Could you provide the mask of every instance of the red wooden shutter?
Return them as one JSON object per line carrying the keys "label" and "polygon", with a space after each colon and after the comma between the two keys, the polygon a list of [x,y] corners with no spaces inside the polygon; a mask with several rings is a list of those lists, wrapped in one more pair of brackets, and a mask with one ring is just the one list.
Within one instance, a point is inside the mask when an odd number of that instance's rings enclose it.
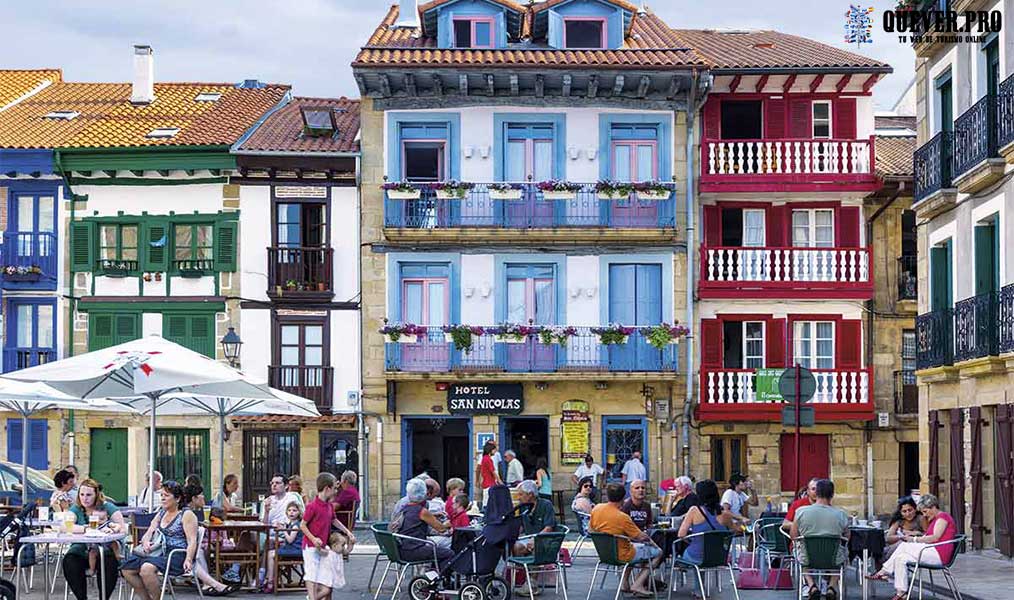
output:
{"label": "red wooden shutter", "polygon": [[820,434],[802,434],[800,438],[800,472],[798,476],[798,482],[794,479],[795,473],[795,434],[781,434],[779,452],[780,460],[780,468],[781,490],[794,492],[801,488],[812,478],[829,478],[830,472],[830,450],[829,436]]}
{"label": "red wooden shutter", "polygon": [[718,319],[701,319],[701,366],[707,368],[720,368],[722,365],[722,322]]}
{"label": "red wooden shutter", "polygon": [[785,240],[786,218],[787,210],[785,205],[779,206],[771,206],[768,210],[766,216],[766,246],[773,247],[780,247],[785,245]]}
{"label": "red wooden shutter", "polygon": [[939,411],[932,410],[928,412],[929,418],[929,463],[928,467],[929,473],[929,493],[939,498],[939,485],[941,481],[939,473],[939,431],[942,426],[939,419]]}
{"label": "red wooden shutter", "polygon": [[997,547],[1005,556],[1014,557],[1014,405],[1000,404],[995,407],[994,421],[996,430],[995,467],[997,481],[995,534]]}
{"label": "red wooden shutter", "polygon": [[786,103],[784,99],[769,99],[764,102],[765,139],[780,139],[785,137],[786,107]]}
{"label": "red wooden shutter", "polygon": [[837,211],[836,234],[837,242],[837,246],[842,247],[853,248],[860,247],[860,207],[840,207]]}
{"label": "red wooden shutter", "polygon": [[843,320],[838,323],[838,330],[836,334],[836,356],[835,367],[841,369],[858,369],[862,367],[862,320]]}
{"label": "red wooden shutter", "polygon": [[833,131],[834,138],[851,140],[856,138],[857,132],[856,98],[838,98],[833,101],[832,113]]}
{"label": "red wooden shutter", "polygon": [[794,138],[812,138],[812,102],[808,99],[794,99],[789,101],[789,137]]}
{"label": "red wooden shutter", "polygon": [[765,343],[765,366],[769,368],[777,368],[786,366],[786,319],[782,318],[770,318],[766,320]]}
{"label": "red wooden shutter", "polygon": [[983,549],[984,535],[987,530],[984,523],[983,483],[986,475],[983,468],[982,453],[982,436],[984,421],[981,407],[970,407],[969,412],[969,420],[971,428],[971,462],[969,474],[971,482],[971,510],[970,519],[972,539],[972,544],[975,549]]}
{"label": "red wooden shutter", "polygon": [[965,530],[965,486],[964,439],[964,414],[962,409],[951,409],[950,414],[950,433],[949,437],[950,449],[949,510],[949,514],[953,517],[958,529],[958,533],[963,534]]}
{"label": "red wooden shutter", "polygon": [[721,139],[721,110],[720,101],[715,99],[709,99],[704,106],[704,139],[716,140]]}
{"label": "red wooden shutter", "polygon": [[721,246],[721,212],[719,207],[715,205],[708,205],[703,207],[704,233],[704,245],[707,247],[716,247]]}

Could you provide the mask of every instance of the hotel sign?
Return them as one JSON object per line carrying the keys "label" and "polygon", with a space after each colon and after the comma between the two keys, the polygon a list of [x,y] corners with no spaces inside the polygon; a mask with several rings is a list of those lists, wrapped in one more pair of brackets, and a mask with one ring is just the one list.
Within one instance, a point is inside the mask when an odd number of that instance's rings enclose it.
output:
{"label": "hotel sign", "polygon": [[450,413],[456,415],[518,415],[524,410],[523,391],[523,384],[501,384],[451,384],[448,390],[447,406]]}

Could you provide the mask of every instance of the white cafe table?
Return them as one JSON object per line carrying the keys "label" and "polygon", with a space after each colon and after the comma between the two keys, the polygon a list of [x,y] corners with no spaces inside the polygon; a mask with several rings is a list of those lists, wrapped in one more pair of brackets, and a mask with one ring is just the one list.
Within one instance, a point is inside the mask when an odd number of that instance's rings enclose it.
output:
{"label": "white cafe table", "polygon": [[[30,544],[44,547],[44,583],[43,588],[45,600],[49,600],[50,596],[49,557],[49,549],[51,545],[84,544],[90,546],[97,546],[99,553],[99,567],[97,571],[99,595],[101,599],[104,592],[104,569],[100,567],[104,562],[105,544],[122,541],[127,537],[126,533],[113,533],[97,535],[93,534],[59,533],[54,532],[22,537],[19,541],[21,547],[15,560],[16,569],[21,569],[21,553],[26,546]],[[15,584],[16,598],[21,594],[17,588],[21,581],[20,573],[15,572]]]}

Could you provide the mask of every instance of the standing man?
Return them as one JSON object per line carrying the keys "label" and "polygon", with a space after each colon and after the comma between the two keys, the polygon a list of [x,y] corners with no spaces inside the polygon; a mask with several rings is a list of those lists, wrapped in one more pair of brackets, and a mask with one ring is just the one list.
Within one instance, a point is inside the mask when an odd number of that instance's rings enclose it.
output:
{"label": "standing man", "polygon": [[571,477],[572,482],[576,487],[583,478],[590,477],[592,481],[592,496],[591,498],[593,502],[598,502],[599,496],[599,492],[602,482],[604,470],[600,465],[594,463],[591,453],[585,455],[583,464],[579,465]]}
{"label": "standing man", "polygon": [[737,524],[744,525],[748,524],[750,520],[745,506],[759,506],[759,501],[753,489],[752,482],[738,472],[730,476],[730,486],[722,496],[721,503],[724,509],[729,511]]}
{"label": "standing man", "polygon": [[504,458],[506,462],[506,472],[505,483],[509,486],[513,487],[520,483],[524,478],[524,472],[522,464],[517,458],[514,450],[507,450],[504,454]]}
{"label": "standing man", "polygon": [[646,469],[641,460],[641,451],[635,451],[631,454],[631,458],[626,461],[621,472],[621,480],[629,496],[631,482],[635,480],[647,480],[647,474]]}

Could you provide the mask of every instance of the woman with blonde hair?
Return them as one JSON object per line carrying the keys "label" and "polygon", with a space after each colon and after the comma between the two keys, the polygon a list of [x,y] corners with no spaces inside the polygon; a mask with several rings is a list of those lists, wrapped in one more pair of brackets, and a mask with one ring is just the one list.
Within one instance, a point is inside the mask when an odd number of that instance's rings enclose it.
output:
{"label": "woman with blonde hair", "polygon": [[[104,497],[101,484],[93,479],[85,479],[80,485],[75,503],[69,510],[75,515],[74,533],[83,533],[90,527],[90,521],[96,521],[95,526],[110,533],[118,533],[126,531],[126,524],[118,508]],[[99,565],[99,553],[97,548],[89,548],[84,544],[72,544],[62,561],[62,568],[68,587],[78,600],[87,600],[87,571],[94,571]],[[104,589],[100,595],[107,600],[116,588],[119,562],[116,554],[120,545],[113,543],[104,546],[102,565],[102,581]]]}

